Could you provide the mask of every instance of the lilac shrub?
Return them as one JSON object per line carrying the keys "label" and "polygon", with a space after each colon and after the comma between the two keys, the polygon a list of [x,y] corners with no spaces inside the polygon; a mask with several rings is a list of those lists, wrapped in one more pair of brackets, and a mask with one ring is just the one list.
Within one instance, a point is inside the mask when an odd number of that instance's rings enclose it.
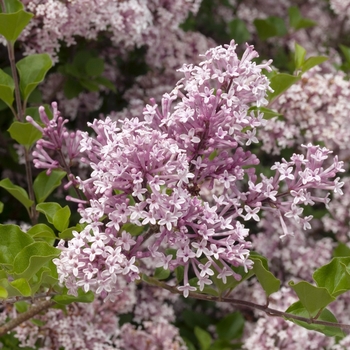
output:
{"label": "lilac shrub", "polygon": [[[58,270],[60,282],[65,284],[71,294],[76,295],[79,287],[113,300],[121,291],[115,283],[121,275],[131,282],[140,278],[140,260],[151,257],[157,265],[172,270],[180,266],[184,268],[183,284],[177,287],[186,298],[190,291],[203,290],[206,285],[212,284],[211,276],[215,274],[226,284],[227,277],[242,278],[231,267],[243,266],[246,273],[251,268],[249,231],[241,222],[261,219],[258,214],[262,209],[274,212],[282,228],[281,237],[293,235],[287,225],[289,221],[298,223],[305,230],[311,228],[311,216],[302,216],[303,206],[329,202],[328,195],[322,197],[313,193],[314,189],[339,192],[342,184],[335,175],[342,170],[342,163],[335,157],[325,169],[322,165],[332,151],[309,144],[305,146],[306,155],[293,155],[289,161],[278,162],[271,168],[276,174],[269,178],[261,174],[261,182],[256,175],[254,166],[260,162],[248,148],[253,143],[257,143],[256,130],[265,123],[262,113],[249,111],[250,106],[263,106],[267,104],[266,93],[270,88],[267,78],[261,73],[262,69],[269,70],[270,61],[259,65],[251,60],[259,55],[249,45],[240,60],[236,53],[236,45],[233,40],[229,45],[208,50],[199,66],[185,65],[179,70],[185,74],[171,93],[162,95],[161,110],[154,101],[145,108],[142,119],[136,118],[122,120],[119,126],[108,117],[88,124],[96,134],[81,133],[82,162],[89,163],[93,171],[87,180],[75,178],[87,201],[80,201],[79,213],[85,228],[80,232],[73,232],[74,238],[65,246],[63,241],[58,245],[62,251],[60,258],[54,260]],[[129,223],[131,227],[146,226],[146,230],[135,238],[127,229]],[[47,167],[37,156],[34,164],[38,167]],[[192,272],[196,277],[196,286],[189,282]],[[207,198],[208,190],[216,194]],[[40,155],[40,148],[34,155]]]}

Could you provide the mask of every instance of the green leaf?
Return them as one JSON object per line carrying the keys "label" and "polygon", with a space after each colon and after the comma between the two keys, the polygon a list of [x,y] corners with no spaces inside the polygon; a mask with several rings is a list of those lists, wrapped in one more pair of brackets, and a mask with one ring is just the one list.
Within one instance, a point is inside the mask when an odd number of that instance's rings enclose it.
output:
{"label": "green leaf", "polygon": [[0,70],[0,99],[2,100],[10,107],[12,106],[14,99],[14,89],[15,87],[13,79],[10,75],[6,74],[1,68]]}
{"label": "green leaf", "polygon": [[202,313],[204,312],[198,312],[191,309],[184,309],[182,313],[182,319],[186,326],[192,330],[195,326],[196,326],[203,328],[201,329],[209,327],[212,323],[212,318],[208,315]]}
{"label": "green leaf", "polygon": [[30,283],[32,289],[32,293],[35,294],[39,289],[43,287],[52,288],[57,285],[58,281],[57,270],[57,266],[51,261],[50,260],[46,266],[42,266],[40,270],[31,278]]}
{"label": "green leaf", "polygon": [[350,249],[347,245],[343,243],[339,243],[337,247],[334,249],[333,254],[334,257],[350,257]]}
{"label": "green leaf", "polygon": [[11,136],[11,138],[18,142],[20,144],[24,146],[28,151],[34,143],[38,140],[42,138],[42,133],[30,123],[26,122],[26,123],[16,121],[14,122],[13,122],[8,130]]}
{"label": "green leaf", "polygon": [[346,267],[350,265],[350,257],[345,257],[339,258],[333,258],[331,262],[323,266],[315,271],[312,278],[316,281],[318,287],[322,287],[326,288],[331,296],[335,297],[350,290],[350,276],[349,272]]}
{"label": "green leaf", "polygon": [[20,87],[22,95],[24,100],[26,100],[39,83],[43,81],[47,72],[52,66],[52,60],[48,54],[44,53],[45,54],[36,54],[30,55],[22,59],[16,63],[20,78]]}
{"label": "green leaf", "polygon": [[271,78],[270,83],[270,87],[275,91],[269,93],[269,100],[271,101],[275,98],[280,95],[284,92],[290,87],[301,79],[301,76],[294,76],[289,74],[283,73],[278,73]]}
{"label": "green leaf", "polygon": [[129,223],[125,223],[121,228],[122,232],[124,230],[129,233],[132,235],[130,236],[137,236],[141,234],[145,231],[145,227],[144,226],[140,226],[133,224]]}
{"label": "green leaf", "polygon": [[73,238],[74,236],[72,232],[74,231],[81,232],[83,228],[82,228],[79,223],[78,225],[70,227],[60,232],[59,233],[59,238],[65,240],[69,240]]}
{"label": "green leaf", "polygon": [[71,77],[67,77],[63,87],[63,91],[66,98],[71,99],[75,98],[76,97],[82,92],[84,91],[84,87],[80,84],[80,82],[75,79]]}
{"label": "green leaf", "polygon": [[61,232],[59,232],[58,237],[61,239],[63,239],[67,241],[71,240],[74,237],[73,232],[74,230],[75,232],[75,227],[70,227],[66,229]]}
{"label": "green leaf", "polygon": [[254,22],[253,22],[256,28],[258,35],[261,40],[265,40],[271,37],[273,37],[277,35],[277,31],[274,25],[271,23],[266,19],[255,19]]}
{"label": "green leaf", "polygon": [[69,226],[69,222],[71,213],[70,209],[67,205],[63,208],[58,210],[54,215],[53,220],[53,224],[58,231],[64,231]]}
{"label": "green leaf", "polygon": [[6,299],[8,296],[8,291],[2,286],[0,286],[0,299]]}
{"label": "green leaf", "polygon": [[35,241],[27,234],[21,231],[19,227],[15,225],[4,225],[0,224],[0,265],[14,265],[14,260],[17,254],[25,247]]}
{"label": "green leaf", "polygon": [[[40,123],[43,127],[43,124],[40,118],[39,111],[38,107],[27,107],[25,113],[26,117],[28,115],[32,117],[40,126]],[[40,104],[44,107],[46,115],[47,115],[50,120],[53,118],[51,107],[47,104]]]}
{"label": "green leaf", "polygon": [[0,111],[2,111],[8,109],[8,105],[0,99]]}
{"label": "green leaf", "polygon": [[259,38],[262,40],[265,40],[271,37],[278,36],[282,37],[283,36],[287,34],[287,30],[284,21],[281,17],[271,16],[265,19],[255,19],[254,22],[253,22],[257,30]]}
{"label": "green leaf", "polygon": [[27,233],[29,235],[36,241],[46,241],[47,243],[52,245],[55,241],[56,240],[56,236],[52,229],[48,226],[44,224],[37,224],[28,230]]}
{"label": "green leaf", "polygon": [[344,45],[339,45],[340,48],[345,58],[346,62],[350,64],[350,48]]}
{"label": "green leaf", "polygon": [[27,311],[29,306],[29,304],[25,301],[18,301],[14,303],[15,309],[16,307],[17,312],[22,313]]}
{"label": "green leaf", "polygon": [[245,22],[242,20],[237,18],[235,19],[234,19],[228,23],[229,35],[234,39],[237,44],[240,44],[248,41],[251,37],[251,35],[247,28]]}
{"label": "green leaf", "polygon": [[196,350],[195,346],[186,338],[187,337],[182,336],[181,337],[184,341],[186,345],[187,349],[188,350]]}
{"label": "green leaf", "polygon": [[179,267],[175,268],[175,274],[177,281],[178,284],[181,283],[184,277],[184,267],[182,266],[177,266]]}
{"label": "green leaf", "polygon": [[4,206],[3,202],[0,201],[0,215],[3,211]]}
{"label": "green leaf", "polygon": [[294,61],[296,70],[300,68],[303,64],[305,61],[306,50],[301,46],[296,43],[295,42],[295,46]]}
{"label": "green leaf", "polygon": [[46,171],[41,172],[36,178],[34,181],[33,186],[36,199],[38,203],[41,203],[45,201],[45,200],[54,190],[55,189],[61,185],[61,180],[65,177],[66,173],[66,172],[58,170],[53,170],[50,175],[46,175]]}
{"label": "green leaf", "polygon": [[36,206],[36,210],[41,213],[43,213],[46,217],[47,221],[52,224],[53,224],[54,217],[57,211],[63,208],[57,203],[55,202],[49,202],[47,203],[41,203]]}
{"label": "green leaf", "polygon": [[206,331],[197,326],[194,329],[194,333],[200,345],[200,349],[203,350],[207,350],[209,349],[212,342],[212,339],[210,334]]}
{"label": "green leaf", "polygon": [[[345,336],[344,332],[338,327],[334,327],[315,324],[305,322],[296,320],[291,318],[285,317],[288,320],[292,322],[309,330],[314,330],[322,333],[328,336],[336,336],[342,338]],[[286,311],[286,312],[294,315],[303,317],[308,318],[310,313],[305,309],[300,301],[298,301],[290,306]],[[338,322],[334,315],[327,309],[323,309],[317,320],[336,323]]]}
{"label": "green leaf", "polygon": [[305,18],[303,18],[298,7],[294,6],[293,6],[288,9],[289,21],[290,26],[296,30],[297,30],[314,26],[317,24],[315,21]]}
{"label": "green leaf", "polygon": [[84,77],[85,72],[83,72],[82,67],[79,65],[75,65],[70,63],[64,64],[66,65],[59,67],[62,69],[62,73],[67,74],[79,79],[79,78]]}
{"label": "green leaf", "polygon": [[254,106],[249,108],[249,111],[257,111],[264,114],[264,119],[268,120],[273,119],[271,118],[278,116],[278,117],[282,117],[284,116],[276,111],[263,107],[258,107]]}
{"label": "green leaf", "polygon": [[17,39],[23,30],[28,24],[33,16],[34,15],[23,10],[23,4],[20,10],[18,6],[16,10],[15,6],[9,10],[15,10],[15,12],[9,13],[0,13],[0,35],[4,35],[5,39],[13,44]]}
{"label": "green leaf", "polygon": [[87,63],[89,59],[93,57],[93,53],[91,51],[85,50],[81,50],[76,53],[73,60],[73,65],[80,73],[80,77],[82,77],[86,76],[87,73],[86,68],[86,63]]}
{"label": "green leaf", "polygon": [[266,19],[270,22],[268,23],[270,23],[275,27],[276,33],[277,36],[282,37],[287,34],[287,30],[284,19],[280,17],[275,16],[271,16]]}
{"label": "green leaf", "polygon": [[93,80],[85,78],[81,78],[79,81],[79,82],[83,87],[89,91],[90,91],[94,92],[99,91],[99,84]]}
{"label": "green leaf", "polygon": [[170,275],[170,270],[166,270],[162,267],[159,267],[155,269],[154,277],[159,280],[167,279]]}
{"label": "green leaf", "polygon": [[32,291],[28,281],[24,278],[20,278],[10,282],[10,285],[14,288],[22,295],[26,297],[28,297],[32,295]]}
{"label": "green leaf", "polygon": [[78,296],[74,297],[76,296],[65,294],[67,293],[67,289],[65,287],[65,293],[61,295],[57,295],[53,297],[53,300],[57,303],[61,305],[67,305],[76,302],[91,303],[94,299],[94,294],[90,291],[86,293],[80,288],[78,290]]}
{"label": "green leaf", "polygon": [[34,276],[40,269],[43,266],[49,261],[56,257],[60,254],[60,250],[51,246],[45,242],[35,242],[23,248],[16,256],[14,260],[14,272],[18,277],[22,277],[28,280]]}
{"label": "green leaf", "polygon": [[216,339],[212,345],[211,346],[209,350],[229,350],[238,349],[242,349],[242,344],[235,343],[234,345],[229,341],[225,339]]}
{"label": "green leaf", "polygon": [[89,76],[95,77],[96,76],[100,76],[104,71],[104,60],[100,58],[96,58],[92,57],[86,62],[85,69],[85,70]]}
{"label": "green leaf", "polygon": [[293,6],[288,8],[289,22],[290,26],[294,28],[296,28],[299,22],[302,18],[302,16],[298,7],[297,6]]}
{"label": "green leaf", "polygon": [[[38,89],[40,88],[36,87],[28,98],[27,102],[34,105],[42,105],[43,98],[42,97],[42,92]],[[33,107],[37,109],[39,108],[37,107]]]}
{"label": "green leaf", "polygon": [[4,188],[7,191],[15,198],[21,203],[28,209],[33,203],[33,201],[29,199],[28,192],[27,194],[26,190],[19,186],[13,184],[10,179],[4,179],[0,181],[0,187]]}
{"label": "green leaf", "polygon": [[219,338],[229,340],[233,339],[242,338],[241,337],[243,333],[245,320],[241,313],[236,311],[228,315],[219,321],[219,322],[216,326],[216,330]]}
{"label": "green leaf", "polygon": [[[208,286],[209,285],[205,285],[202,291],[203,294],[206,294],[211,295],[217,297],[219,297],[220,296],[217,290],[213,288]],[[197,284],[196,287],[198,286]]]}
{"label": "green leaf", "polygon": [[305,28],[309,28],[317,25],[317,22],[307,18],[302,18],[298,23],[295,29],[297,30]]}
{"label": "green leaf", "polygon": [[101,76],[94,78],[94,81],[98,83],[98,84],[106,87],[115,93],[117,93],[117,91],[116,87],[114,83],[108,79],[102,76]]}
{"label": "green leaf", "polygon": [[328,60],[328,57],[324,56],[312,56],[314,57],[310,57],[303,63],[304,64],[300,67],[303,73],[320,64]]}
{"label": "green leaf", "polygon": [[336,298],[331,295],[326,288],[322,287],[318,287],[311,284],[305,281],[302,281],[296,284],[292,281],[290,281],[289,284],[299,297],[300,301],[305,308],[309,313],[310,316],[314,317],[320,310],[324,308],[329,304],[336,299]]}
{"label": "green leaf", "polygon": [[[219,273],[215,270],[214,269],[214,274],[211,278],[215,286],[218,290],[220,295],[221,294],[222,294],[226,291],[231,289],[232,290],[244,281],[249,278],[253,276],[254,274],[253,270],[249,270],[247,273],[244,271],[244,267],[240,266],[241,267],[232,267],[232,270],[237,274],[241,276],[241,280],[238,280],[232,276],[228,276],[227,279],[226,283],[225,283],[220,279],[217,277]],[[222,267],[222,265],[219,261],[215,261],[218,266]],[[203,260],[202,264],[203,263],[207,263]]]}
{"label": "green leaf", "polygon": [[255,258],[251,256],[250,258],[254,263],[253,267],[253,271],[258,279],[266,294],[268,296],[278,291],[280,287],[280,280],[279,280],[268,270],[269,269],[264,267],[262,262],[260,258]]}

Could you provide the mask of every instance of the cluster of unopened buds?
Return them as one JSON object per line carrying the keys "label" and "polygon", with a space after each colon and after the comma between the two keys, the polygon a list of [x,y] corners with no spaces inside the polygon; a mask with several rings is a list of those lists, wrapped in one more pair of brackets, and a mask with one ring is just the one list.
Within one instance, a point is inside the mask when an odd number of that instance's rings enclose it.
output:
{"label": "cluster of unopened buds", "polygon": [[[274,211],[281,223],[281,237],[292,234],[288,229],[288,220],[294,220],[305,229],[310,228],[311,216],[302,217],[303,206],[321,202],[327,204],[329,191],[341,192],[342,183],[336,176],[342,169],[342,161],[328,159],[330,150],[306,144],[306,155],[293,155],[290,160],[283,160],[272,167],[276,174],[269,178],[262,175],[260,181],[254,171],[259,159],[248,148],[257,141],[256,128],[264,125],[263,113],[248,110],[253,106],[267,105],[266,94],[269,89],[269,82],[261,69],[270,70],[270,61],[259,65],[252,61],[259,54],[249,45],[240,60],[236,53],[236,44],[232,41],[229,45],[217,47],[206,52],[200,66],[184,65],[180,70],[185,75],[172,92],[163,96],[160,107],[153,101],[145,107],[143,117],[116,121],[107,118],[89,123],[94,135],[79,132],[80,160],[93,168],[90,177],[84,180],[76,177],[74,181],[87,199],[79,202],[80,223],[86,225],[81,232],[74,232],[74,238],[67,243],[60,241],[62,252],[59,259],[55,259],[61,284],[66,285],[70,293],[76,294],[79,287],[113,299],[119,292],[116,281],[119,275],[131,282],[140,278],[142,258],[152,259],[155,265],[172,271],[181,265],[184,271],[183,284],[177,287],[186,298],[191,291],[201,290],[213,283],[212,275],[226,283],[228,278],[240,279],[241,275],[235,272],[235,267],[243,267],[246,273],[254,264],[249,258],[252,245],[248,239],[249,231],[244,225],[244,221],[259,221],[262,210]],[[43,160],[45,147],[51,144],[40,142],[35,154],[37,167],[47,168],[49,164]],[[52,123],[41,112],[47,130]],[[319,196],[320,189],[328,193],[324,198]],[[47,131],[43,137],[52,138]],[[68,138],[61,138],[62,146]]]}

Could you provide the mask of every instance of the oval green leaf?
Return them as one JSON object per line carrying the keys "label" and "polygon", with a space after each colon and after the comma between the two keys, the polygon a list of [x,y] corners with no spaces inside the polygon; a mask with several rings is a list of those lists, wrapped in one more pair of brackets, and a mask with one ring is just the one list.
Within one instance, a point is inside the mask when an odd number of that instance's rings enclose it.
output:
{"label": "oval green leaf", "polygon": [[47,203],[41,203],[36,206],[36,210],[41,213],[45,215],[49,223],[53,224],[53,220],[54,216],[58,210],[62,209],[62,208],[58,203],[54,202],[49,202]]}
{"label": "oval green leaf", "polygon": [[53,297],[53,300],[59,304],[63,305],[67,305],[76,302],[91,303],[94,299],[94,294],[90,291],[86,293],[80,288],[78,290],[78,296],[75,296],[66,294],[67,293],[67,289],[65,287],[65,294],[62,295],[57,295]]}
{"label": "oval green leaf", "polygon": [[16,255],[25,247],[35,241],[27,234],[20,230],[20,229],[17,225],[13,225],[9,224],[10,225],[0,225],[0,265],[13,266]]}
{"label": "oval green leaf", "polygon": [[93,77],[100,76],[104,71],[104,60],[100,58],[94,57],[92,57],[86,62],[85,69],[88,75]]}
{"label": "oval green leaf", "polygon": [[6,289],[2,286],[0,286],[0,299],[6,299],[8,297],[8,293]]}
{"label": "oval green leaf", "polygon": [[[322,333],[328,336],[336,336],[342,338],[345,336],[344,332],[338,327],[336,327],[314,324],[296,320],[291,318],[286,317],[284,318],[292,322],[309,330],[314,330]],[[307,318],[309,317],[309,313],[305,308],[300,301],[298,301],[290,306],[286,311],[287,313]],[[317,320],[335,323],[338,322],[336,318],[328,309],[323,309]]]}
{"label": "oval green leaf", "polygon": [[349,272],[346,267],[350,265],[350,257],[345,257],[341,258],[333,258],[331,262],[323,266],[315,271],[312,278],[316,281],[318,287],[322,287],[326,288],[331,295],[335,297],[350,290],[350,276]]}
{"label": "oval green leaf", "polygon": [[244,318],[240,312],[236,311],[226,316],[220,320],[216,326],[216,330],[219,338],[222,339],[229,340],[236,339],[241,337],[243,333],[245,321]]}
{"label": "oval green leaf", "polygon": [[24,278],[28,280],[36,273],[48,262],[59,255],[61,251],[58,249],[51,246],[45,242],[35,242],[23,248],[16,256],[14,260],[14,272],[17,277]]}
{"label": "oval green leaf", "polygon": [[69,225],[69,223],[71,212],[68,206],[66,206],[63,208],[58,210],[55,214],[53,218],[53,224],[58,231],[63,231],[67,229]]}
{"label": "oval green leaf", "polygon": [[61,180],[66,176],[66,172],[58,170],[53,170],[48,176],[45,171],[41,172],[36,178],[33,185],[35,195],[37,203],[41,203],[45,201],[45,200],[55,189],[61,185]]}
{"label": "oval green leaf", "polygon": [[5,73],[1,68],[0,71],[0,99],[4,101],[11,108],[14,100],[14,87],[15,89],[13,78],[9,75]]}
{"label": "oval green leaf", "polygon": [[263,264],[262,260],[258,258],[251,256],[250,258],[254,263],[253,267],[253,271],[255,274],[259,282],[263,288],[268,298],[272,293],[278,292],[277,291],[279,290],[280,286],[280,280],[275,277]]}
{"label": "oval green leaf", "polygon": [[21,9],[19,11],[12,13],[0,13],[0,35],[4,36],[6,40],[13,44],[17,39],[23,30],[28,24],[33,16],[34,15]]}
{"label": "oval green leaf", "polygon": [[52,229],[48,226],[44,224],[38,224],[29,229],[27,233],[27,234],[31,236],[36,241],[45,241],[49,244],[52,245],[55,241],[57,237],[56,236]]}
{"label": "oval green leaf", "polygon": [[8,130],[11,136],[11,138],[18,142],[18,143],[22,145],[23,145],[28,151],[34,143],[38,140],[42,138],[42,133],[36,128],[31,124],[26,122],[26,123],[16,121],[14,122],[13,122]]}
{"label": "oval green leaf", "polygon": [[24,100],[28,100],[27,99],[31,93],[40,82],[42,82],[45,76],[48,71],[52,66],[52,60],[48,54],[44,53],[45,54],[34,54],[26,57],[17,62],[16,66],[18,70],[20,78],[20,87],[22,95]]}
{"label": "oval green leaf", "polygon": [[283,73],[278,73],[271,78],[270,83],[270,87],[274,90],[268,94],[269,96],[269,100],[271,101],[275,98],[281,94],[294,84],[300,80],[302,78],[299,76],[294,76],[289,74]]}
{"label": "oval green leaf", "polygon": [[13,184],[10,179],[7,178],[0,181],[0,187],[4,188],[7,191],[15,198],[21,203],[28,209],[33,203],[33,201],[29,199],[28,192],[27,194],[26,190],[19,186]]}
{"label": "oval green leaf", "polygon": [[28,281],[24,278],[20,278],[10,282],[10,285],[14,288],[22,295],[26,297],[28,297],[32,295],[32,291]]}
{"label": "oval green leaf", "polygon": [[314,317],[320,310],[324,308],[329,304],[336,299],[336,298],[331,295],[326,288],[322,287],[318,287],[311,284],[305,281],[302,281],[296,284],[292,281],[290,281],[289,284],[296,293],[300,300],[302,304],[308,312],[310,316]]}
{"label": "oval green leaf", "polygon": [[210,334],[208,332],[197,326],[194,329],[194,333],[200,345],[200,349],[203,350],[208,350],[210,347],[212,342],[212,338]]}

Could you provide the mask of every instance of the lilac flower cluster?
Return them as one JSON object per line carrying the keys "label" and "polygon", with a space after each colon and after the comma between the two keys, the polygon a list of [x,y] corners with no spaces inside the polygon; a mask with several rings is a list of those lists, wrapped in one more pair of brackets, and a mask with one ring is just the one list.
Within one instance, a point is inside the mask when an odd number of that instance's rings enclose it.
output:
{"label": "lilac flower cluster", "polygon": [[[328,197],[321,198],[312,194],[313,189],[338,191],[341,186],[339,179],[333,179],[343,166],[335,157],[332,165],[325,169],[321,166],[331,152],[324,148],[308,145],[306,157],[294,154],[290,161],[283,160],[272,167],[276,174],[272,178],[263,177],[258,183],[254,166],[260,162],[247,148],[257,141],[255,129],[265,123],[262,113],[248,112],[251,105],[261,106],[268,104],[265,95],[270,86],[267,78],[261,74],[261,69],[269,69],[270,62],[259,65],[251,61],[259,55],[249,45],[240,60],[236,53],[236,44],[232,41],[230,45],[216,47],[207,51],[200,65],[184,65],[180,70],[184,75],[172,92],[163,96],[160,109],[154,101],[145,108],[142,122],[137,117],[123,120],[120,127],[109,118],[88,124],[97,136],[81,135],[80,150],[86,156],[81,160],[89,164],[93,171],[87,180],[75,179],[88,200],[80,205],[81,223],[87,225],[80,233],[76,232],[67,247],[60,243],[62,251],[60,258],[55,260],[61,283],[65,283],[71,293],[76,295],[78,287],[114,298],[120,291],[116,284],[118,276],[125,276],[130,282],[139,279],[139,259],[151,257],[160,266],[172,270],[180,266],[184,267],[183,284],[177,288],[187,297],[190,291],[203,290],[206,285],[212,284],[211,278],[214,274],[225,283],[228,277],[241,278],[231,267],[243,266],[246,273],[253,264],[248,255],[252,243],[247,241],[248,231],[240,221],[260,220],[258,213],[261,208],[276,212],[283,229],[283,236],[290,235],[285,220],[294,220],[306,229],[310,227],[311,216],[302,217],[303,205],[312,205],[316,202],[328,203]],[[131,235],[133,227],[145,227],[144,232],[136,237]],[[189,281],[191,274],[196,277],[195,285]]]}
{"label": "lilac flower cluster", "polygon": [[95,40],[101,32],[108,33],[111,40],[115,45],[123,43],[124,47],[142,43],[142,32],[150,26],[152,21],[152,16],[146,2],[135,0],[120,1],[116,0],[104,0],[90,1],[92,0],[59,2],[52,0],[45,1],[37,0],[25,0],[23,2],[27,10],[34,14],[34,18],[24,31],[20,38],[27,54],[35,52],[45,52],[50,54],[56,62],[58,61],[57,54],[63,41],[68,46],[76,45],[78,37],[84,37],[90,40]]}
{"label": "lilac flower cluster", "polygon": [[[265,210],[271,211],[278,216],[282,229],[281,238],[294,234],[286,226],[286,221],[291,221],[299,225],[305,230],[310,229],[311,225],[312,215],[302,217],[304,206],[313,205],[317,202],[322,203],[326,205],[330,202],[329,191],[325,197],[319,195],[319,190],[323,190],[327,191],[332,190],[336,193],[342,194],[341,188],[345,183],[340,181],[340,177],[334,178],[339,172],[344,172],[342,161],[338,161],[338,156],[334,157],[332,163],[328,167],[324,168],[323,163],[327,164],[327,160],[331,152],[326,148],[310,144],[301,146],[307,149],[306,156],[294,153],[289,162],[282,158],[282,163],[277,162],[270,168],[276,171],[275,176],[268,178],[262,175],[263,179],[258,184],[251,180],[248,182],[250,190],[246,203],[250,204],[245,206],[246,215],[244,220],[248,220],[252,217],[258,222],[258,217],[254,218],[254,214],[258,212],[262,203]],[[286,197],[286,200],[281,200]]]}
{"label": "lilac flower cluster", "polygon": [[36,144],[35,149],[32,154],[34,166],[38,168],[48,169],[47,174],[49,175],[53,169],[60,168],[67,171],[75,163],[79,161],[80,151],[81,131],[72,132],[68,131],[65,125],[69,120],[63,118],[57,108],[57,103],[53,101],[52,106],[53,118],[50,120],[45,111],[44,107],[39,107],[39,114],[44,127],[41,126],[31,117],[27,115],[26,120],[36,127],[40,131],[42,132],[42,139],[38,140]]}
{"label": "lilac flower cluster", "polygon": [[[19,39],[26,54],[46,52],[50,54],[56,64],[58,62],[60,49],[63,44],[69,47],[78,47],[81,39],[88,40],[90,48],[94,49],[104,61],[105,69],[103,76],[115,84],[119,91],[131,88],[123,79],[124,72],[120,72],[115,57],[127,59],[127,53],[137,47],[147,47],[146,62],[152,72],[139,80],[127,96],[123,96],[124,100],[135,99],[135,91],[139,96],[141,89],[144,101],[148,101],[150,96],[161,96],[174,82],[174,70],[187,61],[193,62],[200,52],[205,52],[208,48],[216,45],[213,41],[199,33],[185,32],[178,27],[191,12],[196,13],[202,0],[189,1],[183,0],[162,1],[158,0],[141,1],[137,0],[118,1],[92,0],[60,2],[49,0],[45,1],[37,0],[23,0],[27,10],[33,13],[34,17]],[[67,77],[60,73],[56,72],[48,75],[40,88],[43,95],[43,101],[49,103],[53,100],[58,101],[62,112],[65,116],[74,119],[79,111],[80,118],[86,112],[96,111],[101,107],[102,101],[101,92],[107,90],[103,85],[99,86],[99,91],[82,91],[77,97],[67,99],[62,88]],[[149,96],[143,96],[146,88]],[[110,44],[106,45],[106,40],[110,40]],[[128,84],[131,79],[127,78]]]}
{"label": "lilac flower cluster", "polygon": [[263,148],[267,153],[279,154],[281,149],[298,146],[303,143],[317,143],[321,141],[328,147],[339,154],[341,160],[350,157],[348,146],[350,139],[350,131],[343,126],[348,124],[350,110],[349,109],[348,101],[350,93],[350,84],[343,72],[331,73],[324,74],[319,68],[315,68],[304,74],[300,82],[296,83],[275,101],[273,105],[274,109],[283,115],[283,119],[276,117],[268,120],[265,130],[260,130],[259,135],[263,143]]}

